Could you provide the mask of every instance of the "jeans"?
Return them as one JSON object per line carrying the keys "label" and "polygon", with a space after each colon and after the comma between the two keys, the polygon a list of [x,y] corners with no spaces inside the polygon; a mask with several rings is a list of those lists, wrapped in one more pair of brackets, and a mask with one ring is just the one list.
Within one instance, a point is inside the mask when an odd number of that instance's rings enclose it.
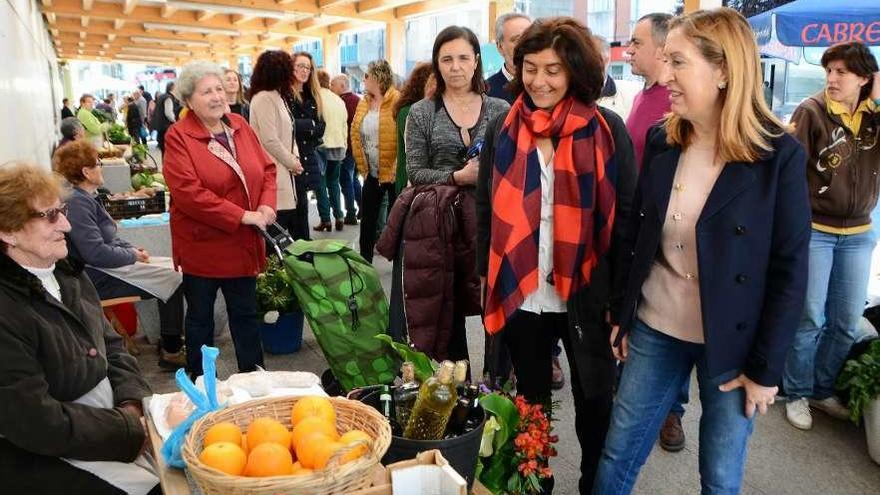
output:
{"label": "jeans", "polygon": [[257,366],[264,366],[256,304],[256,277],[220,278],[202,277],[183,273],[183,285],[187,306],[185,321],[188,371],[192,377],[203,374],[201,349],[202,345],[214,346],[214,304],[218,289],[222,290],[226,304],[231,334],[234,345],[239,372],[255,371]]}
{"label": "jeans", "polygon": [[363,190],[362,219],[359,242],[360,246],[360,253],[363,258],[369,262],[372,262],[373,256],[373,250],[375,245],[377,234],[377,224],[380,218],[381,203],[383,198],[387,198],[389,204],[393,204],[395,197],[395,187],[394,183],[379,183],[378,179],[370,175],[365,178]]}
{"label": "jeans", "polygon": [[341,163],[341,167],[339,177],[339,182],[344,199],[346,214],[346,218],[353,219],[357,217],[358,210],[362,204],[362,187],[357,175],[355,168],[355,163],[350,149]]}
{"label": "jeans", "polygon": [[[580,382],[579,367],[592,365],[588,359],[578,362],[572,349],[567,313],[547,313],[539,314],[518,310],[509,319],[502,333],[496,335],[504,335],[503,341],[509,350],[517,378],[517,393],[523,395],[531,403],[549,404],[551,400],[551,389],[552,373],[551,364],[555,346],[561,339],[569,357],[571,388],[574,400],[576,433],[581,450],[579,493],[588,493],[593,483],[609,424],[612,404],[611,392],[590,397],[584,395]],[[553,487],[544,487],[544,493],[550,493]]]}
{"label": "jeans", "polygon": [[340,187],[339,178],[341,165],[341,161],[328,160],[323,152],[319,149],[318,153],[319,157],[324,163],[324,173],[321,177],[321,181],[319,187],[320,194],[317,194],[317,206],[321,222],[329,223],[331,220],[330,213],[332,208],[333,218],[337,220],[342,220],[345,214],[340,206]]}
{"label": "jeans", "polygon": [[611,424],[599,465],[593,493],[597,495],[630,494],[641,467],[651,452],[663,422],[673,403],[678,397],[683,382],[688,381],[692,369],[696,364],[702,410],[699,435],[699,468],[703,494],[739,494],[746,457],[748,440],[753,428],[753,420],[744,416],[745,394],[742,388],[722,393],[718,386],[738,376],[739,370],[729,371],[714,377],[709,376],[704,345],[685,342],[658,332],[637,319],[629,335],[629,354],[622,375],[612,413]]}
{"label": "jeans", "polygon": [[825,399],[834,394],[836,379],[857,336],[861,317],[865,307],[872,253],[876,242],[874,231],[850,235],[829,234],[813,230],[811,235],[809,257],[809,274],[804,312],[792,345],[787,355],[783,377],[783,385],[786,395],[791,399],[806,398]]}

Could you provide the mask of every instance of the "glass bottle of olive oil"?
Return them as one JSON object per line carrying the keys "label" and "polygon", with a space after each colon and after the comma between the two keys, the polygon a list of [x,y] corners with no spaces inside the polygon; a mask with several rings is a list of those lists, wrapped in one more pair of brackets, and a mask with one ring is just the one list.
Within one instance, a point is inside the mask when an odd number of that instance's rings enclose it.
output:
{"label": "glass bottle of olive oil", "polygon": [[423,382],[403,436],[410,439],[425,440],[434,440],[442,438],[453,408],[457,400],[457,394],[453,381],[454,364],[450,361],[443,361],[436,375]]}

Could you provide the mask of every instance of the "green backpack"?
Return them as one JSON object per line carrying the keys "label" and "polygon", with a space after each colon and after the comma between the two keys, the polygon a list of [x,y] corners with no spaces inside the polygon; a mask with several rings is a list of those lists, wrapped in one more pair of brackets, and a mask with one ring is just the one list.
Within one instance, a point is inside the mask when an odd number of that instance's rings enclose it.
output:
{"label": "green backpack", "polygon": [[389,307],[375,268],[342,241],[326,239],[309,241],[298,240],[286,249],[284,262],[292,278],[293,290],[334,375],[346,391],[368,385],[392,383],[399,365],[398,357],[385,343],[373,337],[387,332]]}

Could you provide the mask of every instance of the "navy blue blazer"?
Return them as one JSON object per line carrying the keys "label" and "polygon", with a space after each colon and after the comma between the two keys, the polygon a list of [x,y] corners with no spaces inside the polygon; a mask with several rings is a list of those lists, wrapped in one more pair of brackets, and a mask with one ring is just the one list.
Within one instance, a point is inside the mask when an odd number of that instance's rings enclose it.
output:
{"label": "navy blue blazer", "polygon": [[[736,369],[763,386],[777,386],[783,371],[785,358],[800,319],[805,299],[808,271],[808,250],[811,231],[811,214],[806,177],[806,157],[802,146],[789,134],[770,140],[775,152],[754,163],[736,162],[727,163],[710,193],[696,226],[699,279],[706,357],[710,377]],[[631,259],[624,298],[618,315],[623,335],[633,324],[643,285],[658,254],[664,221],[681,149],[667,145],[665,129],[658,126],[649,131],[642,170],[623,246],[629,253]]]}
{"label": "navy blue blazer", "polygon": [[487,92],[488,96],[499,98],[504,100],[511,104],[515,101],[515,97],[509,92],[505,88],[509,81],[500,69],[497,73],[487,79],[486,81],[488,88]]}

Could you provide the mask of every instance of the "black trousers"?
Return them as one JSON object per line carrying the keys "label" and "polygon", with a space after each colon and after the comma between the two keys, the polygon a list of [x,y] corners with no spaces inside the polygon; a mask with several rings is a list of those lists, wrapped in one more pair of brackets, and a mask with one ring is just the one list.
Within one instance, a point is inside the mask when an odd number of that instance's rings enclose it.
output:
{"label": "black trousers", "polygon": [[389,211],[396,198],[395,183],[380,183],[378,179],[368,174],[364,181],[362,192],[361,212],[360,245],[360,253],[368,262],[372,262],[376,238],[377,225],[383,197],[388,196]]}
{"label": "black trousers", "polygon": [[[557,338],[561,339],[569,359],[571,391],[573,395],[575,411],[575,427],[582,453],[579,493],[590,494],[610,421],[612,398],[611,391],[592,397],[585,397],[579,378],[580,367],[591,365],[578,359],[579,354],[573,348],[568,326],[568,313],[548,313],[538,314],[518,310],[508,321],[504,329],[505,339],[517,379],[517,392],[523,395],[531,403],[549,404],[551,399],[552,357]],[[545,493],[551,492],[545,488]]]}
{"label": "black trousers", "polygon": [[308,208],[309,202],[304,180],[300,175],[293,178],[294,186],[297,198],[297,206],[292,210],[278,210],[276,221],[289,232],[294,240],[310,240],[310,235],[308,221]]}

